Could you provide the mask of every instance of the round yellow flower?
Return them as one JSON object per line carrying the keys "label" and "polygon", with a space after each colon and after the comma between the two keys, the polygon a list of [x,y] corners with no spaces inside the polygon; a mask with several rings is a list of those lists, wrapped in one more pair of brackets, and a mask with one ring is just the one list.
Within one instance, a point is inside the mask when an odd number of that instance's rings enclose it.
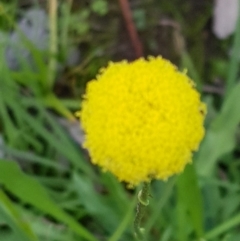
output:
{"label": "round yellow flower", "polygon": [[100,73],[95,80],[90,81],[87,86],[86,94],[82,103],[81,118],[82,126],[85,132],[85,146],[89,151],[93,163],[113,173],[122,181],[135,185],[142,181],[147,181],[153,178],[160,179],[165,179],[174,174],[181,172],[187,163],[191,162],[192,152],[198,149],[198,146],[204,135],[204,129],[203,124],[206,112],[206,106],[200,100],[200,95],[194,87],[194,83],[189,79],[185,73],[179,72],[175,66],[168,61],[160,57],[152,57],[147,60],[141,58],[131,63],[124,61],[116,63],[109,63],[108,67],[100,70]]}

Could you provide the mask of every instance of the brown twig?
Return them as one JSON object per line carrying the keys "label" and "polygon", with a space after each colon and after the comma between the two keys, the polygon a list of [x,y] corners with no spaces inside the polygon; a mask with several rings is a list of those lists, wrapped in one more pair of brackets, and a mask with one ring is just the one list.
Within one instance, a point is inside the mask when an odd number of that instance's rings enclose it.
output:
{"label": "brown twig", "polygon": [[204,85],[203,88],[203,92],[213,94],[223,95],[224,93],[224,88],[220,86]]}
{"label": "brown twig", "polygon": [[135,52],[136,58],[143,56],[143,50],[142,45],[135,27],[135,25],[133,21],[131,11],[128,0],[119,0],[119,2],[121,9],[126,25],[130,38],[132,44]]}

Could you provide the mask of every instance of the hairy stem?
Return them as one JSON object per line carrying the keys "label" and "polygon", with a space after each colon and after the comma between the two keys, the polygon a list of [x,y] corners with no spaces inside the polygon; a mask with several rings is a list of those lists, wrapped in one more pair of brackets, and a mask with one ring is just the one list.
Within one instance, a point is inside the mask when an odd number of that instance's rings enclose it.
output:
{"label": "hairy stem", "polygon": [[143,240],[143,233],[144,229],[139,225],[141,225],[141,221],[144,215],[146,207],[147,207],[149,203],[148,196],[149,198],[149,194],[150,182],[144,182],[143,185],[142,189],[139,191],[138,196],[138,200],[136,214],[134,222],[134,232],[137,239],[138,240]]}

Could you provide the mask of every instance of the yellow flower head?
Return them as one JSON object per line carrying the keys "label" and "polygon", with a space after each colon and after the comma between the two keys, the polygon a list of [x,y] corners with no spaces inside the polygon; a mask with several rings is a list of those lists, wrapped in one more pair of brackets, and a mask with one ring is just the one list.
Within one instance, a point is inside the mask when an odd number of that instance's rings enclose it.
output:
{"label": "yellow flower head", "polygon": [[168,61],[160,57],[152,57],[147,60],[143,59],[139,59],[131,63],[124,61],[116,63],[110,63],[106,69],[101,69],[99,74],[96,79],[89,82],[87,88],[82,105],[81,116],[82,125],[86,135],[85,146],[89,151],[93,163],[101,166],[104,170],[108,170],[114,174],[122,181],[135,185],[142,181],[147,181],[153,178],[160,179],[165,179],[174,174],[181,172],[187,163],[191,162],[192,152],[198,149],[199,144],[204,135],[204,129],[203,124],[206,112],[206,107],[200,100],[200,95],[194,87],[194,83],[189,79],[185,73],[179,72],[175,66]]}

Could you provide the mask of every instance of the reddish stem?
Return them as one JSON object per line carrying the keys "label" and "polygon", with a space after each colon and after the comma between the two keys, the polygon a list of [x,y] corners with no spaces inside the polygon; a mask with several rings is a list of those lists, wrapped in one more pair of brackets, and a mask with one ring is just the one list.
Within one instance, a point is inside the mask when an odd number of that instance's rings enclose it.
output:
{"label": "reddish stem", "polygon": [[136,58],[143,56],[143,50],[142,45],[141,43],[133,21],[131,11],[128,0],[119,0],[119,2],[121,9],[126,25],[130,38],[132,44],[135,52]]}

